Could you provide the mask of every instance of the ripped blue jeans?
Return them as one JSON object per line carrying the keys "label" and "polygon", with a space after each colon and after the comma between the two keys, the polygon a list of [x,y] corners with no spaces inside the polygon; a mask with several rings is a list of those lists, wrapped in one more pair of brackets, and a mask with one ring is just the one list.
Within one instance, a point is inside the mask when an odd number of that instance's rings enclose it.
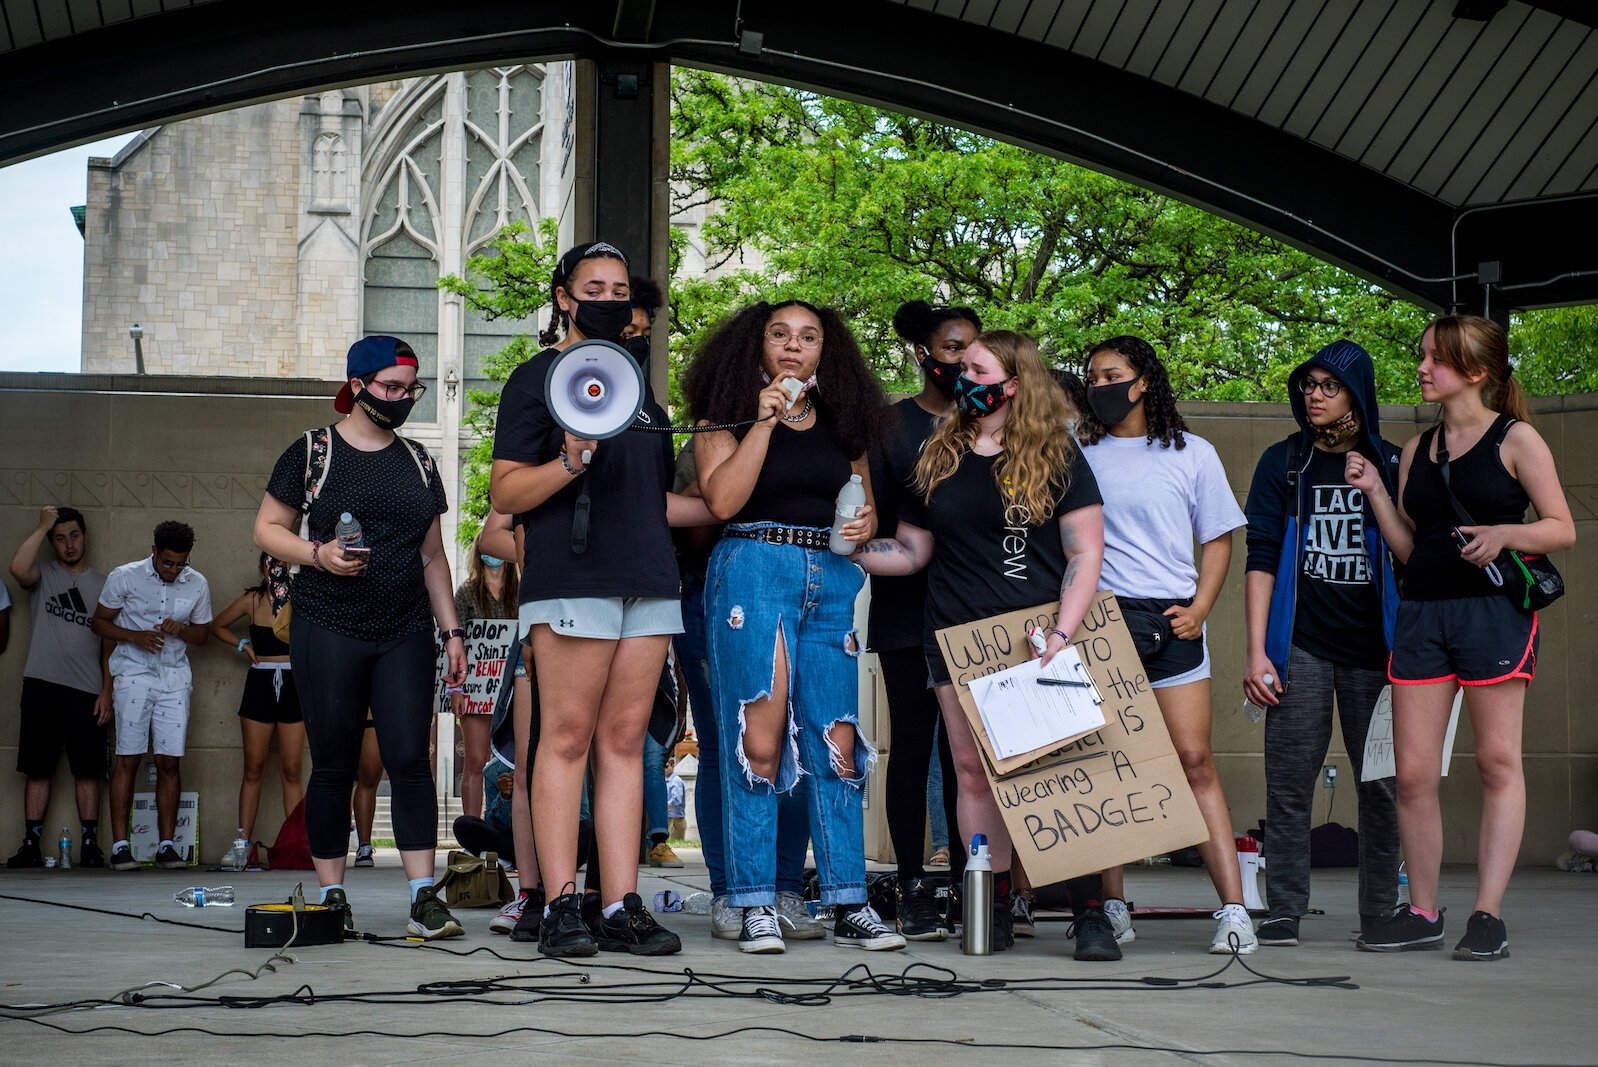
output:
{"label": "ripped blue jeans", "polygon": [[[761,906],[775,903],[778,800],[806,776],[810,829],[824,904],[853,904],[866,902],[862,809],[863,788],[877,752],[859,732],[857,662],[861,645],[853,627],[854,604],[865,578],[859,567],[832,552],[730,537],[720,541],[709,563],[705,623],[714,702],[720,735],[728,889],[732,906]],[[787,733],[782,743],[775,782],[752,771],[744,753],[744,708],[774,691],[777,640],[786,650],[789,701]],[[838,722],[854,727],[849,778],[841,775],[828,729]],[[758,528],[767,524],[751,524],[728,529]]]}

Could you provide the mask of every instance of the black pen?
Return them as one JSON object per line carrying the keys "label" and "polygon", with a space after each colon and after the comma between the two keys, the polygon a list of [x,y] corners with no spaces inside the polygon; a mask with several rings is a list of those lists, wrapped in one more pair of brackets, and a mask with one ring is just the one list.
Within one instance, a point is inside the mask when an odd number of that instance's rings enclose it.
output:
{"label": "black pen", "polygon": [[1083,681],[1058,678],[1047,676],[1041,676],[1035,680],[1041,685],[1086,688],[1092,688],[1092,683]]}

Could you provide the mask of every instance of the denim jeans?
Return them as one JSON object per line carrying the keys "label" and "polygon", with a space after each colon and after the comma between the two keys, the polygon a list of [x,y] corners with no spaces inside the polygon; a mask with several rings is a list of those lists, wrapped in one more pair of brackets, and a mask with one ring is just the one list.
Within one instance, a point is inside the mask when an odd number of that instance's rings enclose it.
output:
{"label": "denim jeans", "polygon": [[[710,675],[705,639],[704,582],[698,575],[683,576],[683,634],[677,638],[678,654],[686,682],[690,709],[699,751],[697,778],[694,795],[699,837],[713,897],[727,896],[724,809],[721,782],[719,730],[712,703]],[[781,798],[778,809],[776,883],[779,892],[801,893],[809,841],[807,791],[803,787]]]}
{"label": "denim jeans", "polygon": [[656,833],[666,833],[668,829],[666,810],[667,806],[664,768],[667,750],[646,730],[644,739],[643,762],[643,795],[647,826],[645,838]]}
{"label": "denim jeans", "polygon": [[949,849],[949,829],[944,802],[944,781],[940,756],[936,740],[941,727],[940,723],[934,726],[934,746],[929,761],[926,801],[930,820],[930,834],[932,849]]}
{"label": "denim jeans", "polygon": [[[733,906],[761,906],[775,902],[777,821],[781,797],[807,778],[809,821],[824,904],[854,904],[866,901],[862,809],[863,789],[877,753],[859,731],[857,661],[861,646],[853,627],[854,601],[865,579],[857,565],[828,551],[727,536],[716,548],[710,560],[705,620],[717,723],[721,737],[737,737],[738,744],[720,746],[729,893]],[[788,717],[774,782],[754,773],[742,745],[746,705],[773,692],[777,640],[787,652]],[[836,723],[853,726],[852,776],[841,775],[829,731]],[[728,530],[759,528],[772,524],[752,524]]]}

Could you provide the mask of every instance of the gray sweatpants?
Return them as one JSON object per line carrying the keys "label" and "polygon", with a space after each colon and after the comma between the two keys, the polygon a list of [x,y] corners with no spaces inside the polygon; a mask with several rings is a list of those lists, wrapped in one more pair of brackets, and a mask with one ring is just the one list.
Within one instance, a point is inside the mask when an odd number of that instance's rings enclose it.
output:
{"label": "gray sweatpants", "polygon": [[1395,907],[1399,859],[1395,780],[1359,781],[1366,735],[1376,699],[1387,680],[1382,670],[1340,666],[1293,646],[1287,667],[1288,688],[1266,719],[1264,754],[1267,789],[1265,840],[1267,899],[1270,917],[1301,917],[1307,912],[1310,887],[1310,827],[1316,786],[1330,743],[1334,692],[1344,741],[1358,790],[1359,876],[1359,913],[1365,917],[1381,914]]}

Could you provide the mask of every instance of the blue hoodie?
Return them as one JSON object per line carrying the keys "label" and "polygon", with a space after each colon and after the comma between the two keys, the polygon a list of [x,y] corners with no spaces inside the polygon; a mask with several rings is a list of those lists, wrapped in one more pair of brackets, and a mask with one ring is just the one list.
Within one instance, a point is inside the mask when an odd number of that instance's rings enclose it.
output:
{"label": "blue hoodie", "polygon": [[[1300,380],[1315,366],[1335,376],[1351,392],[1363,435],[1355,447],[1376,465],[1390,493],[1395,495],[1400,450],[1380,437],[1373,362],[1364,348],[1344,338],[1327,346],[1293,370],[1288,379],[1290,403],[1301,430],[1267,449],[1258,462],[1247,500],[1247,571],[1264,571],[1275,575],[1266,636],[1266,653],[1284,681],[1292,638],[1306,532],[1304,519],[1307,509],[1303,474],[1312,457],[1313,446]],[[1398,597],[1392,562],[1369,501],[1364,505],[1364,535],[1379,598],[1384,641],[1391,650]]]}

